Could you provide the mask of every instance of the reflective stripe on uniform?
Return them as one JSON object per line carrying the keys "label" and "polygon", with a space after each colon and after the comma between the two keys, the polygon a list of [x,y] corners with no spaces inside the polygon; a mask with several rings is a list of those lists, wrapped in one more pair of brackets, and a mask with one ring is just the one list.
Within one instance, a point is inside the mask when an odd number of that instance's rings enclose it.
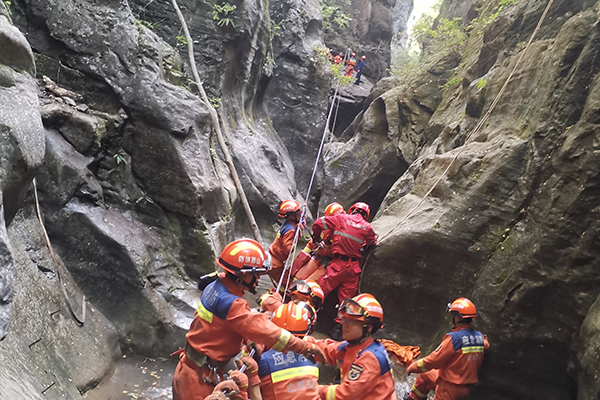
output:
{"label": "reflective stripe on uniform", "polygon": [[338,386],[339,385],[330,385],[327,390],[326,396],[326,400],[334,400],[336,399],[335,392]]}
{"label": "reflective stripe on uniform", "polygon": [[423,359],[419,359],[421,360],[418,360],[417,365],[421,371],[426,372],[430,371],[424,366]]}
{"label": "reflective stripe on uniform", "polygon": [[326,230],[328,230],[327,224],[326,223],[325,218],[324,216],[320,218],[323,224],[323,228],[324,232]]}
{"label": "reflective stripe on uniform", "polygon": [[200,300],[197,310],[196,310],[198,314],[201,318],[202,319],[209,323],[212,323],[214,314],[205,308],[201,301]]}
{"label": "reflective stripe on uniform", "polygon": [[283,329],[282,328],[282,332],[279,338],[276,343],[271,348],[277,351],[282,352],[285,347],[289,341],[291,337],[291,335],[287,330]]}
{"label": "reflective stripe on uniform", "polygon": [[474,353],[483,352],[484,350],[484,346],[471,346],[469,347],[464,347],[461,349],[463,354],[470,353]]}
{"label": "reflective stripe on uniform", "polygon": [[304,366],[300,367],[290,368],[274,372],[271,375],[272,382],[275,383],[293,378],[311,375],[318,378],[319,374],[318,367],[314,366]]}
{"label": "reflective stripe on uniform", "polygon": [[344,232],[340,231],[334,231],[334,235],[337,235],[342,236],[357,242],[362,244],[364,241],[365,240],[356,237]]}
{"label": "reflective stripe on uniform", "polygon": [[417,389],[415,385],[414,384],[411,390],[413,392],[419,397],[422,398],[426,398],[427,396],[428,395],[424,394]]}

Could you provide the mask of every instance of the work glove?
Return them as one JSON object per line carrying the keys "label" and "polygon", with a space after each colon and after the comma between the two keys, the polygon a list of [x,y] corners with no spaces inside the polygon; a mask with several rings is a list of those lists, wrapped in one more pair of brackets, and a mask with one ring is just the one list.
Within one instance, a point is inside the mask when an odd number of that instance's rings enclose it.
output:
{"label": "work glove", "polygon": [[239,369],[243,365],[247,366],[244,372],[247,376],[249,381],[249,386],[252,387],[260,384],[260,378],[258,374],[258,364],[254,358],[248,356],[244,356],[241,360],[237,359],[235,361]]}
{"label": "work glove", "polygon": [[242,349],[242,357],[244,357],[250,354],[251,350],[255,349],[254,350],[255,352],[252,357],[257,363],[261,361],[260,360],[261,356],[265,349],[265,345],[263,344],[258,343],[250,341],[247,341],[243,348]]}
{"label": "work glove", "polygon": [[211,396],[215,395],[219,396],[219,393],[224,396],[212,398],[209,400],[219,400],[224,398],[227,399],[236,399],[239,394],[240,394],[240,390],[237,384],[232,380],[228,379],[223,381],[216,385]]}
{"label": "work glove", "polygon": [[249,380],[245,373],[238,370],[232,370],[227,373],[232,381],[233,380],[239,389],[239,391],[236,395],[236,397],[231,397],[237,400],[248,400],[248,392]]}
{"label": "work glove", "polygon": [[276,289],[272,288],[270,291],[262,295],[257,301],[261,308],[266,311],[273,311],[277,309],[283,302],[282,296],[278,293],[276,293]]}
{"label": "work glove", "polygon": [[214,392],[205,398],[204,400],[229,400],[227,396],[222,392],[220,391],[216,391],[218,392]]}
{"label": "work glove", "polygon": [[418,368],[417,362],[412,362],[408,367],[406,370],[407,372],[407,374],[413,373],[417,373],[418,374],[422,372],[419,367]]}
{"label": "work glove", "polygon": [[306,348],[300,353],[315,365],[318,359],[323,360],[325,359],[324,355],[321,350],[318,346],[312,343],[305,342],[306,344]]}

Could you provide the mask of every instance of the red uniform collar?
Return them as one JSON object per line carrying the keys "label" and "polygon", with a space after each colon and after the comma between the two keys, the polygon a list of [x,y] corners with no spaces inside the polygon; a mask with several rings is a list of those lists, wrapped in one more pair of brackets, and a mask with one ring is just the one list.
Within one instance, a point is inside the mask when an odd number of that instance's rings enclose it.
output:
{"label": "red uniform collar", "polygon": [[471,328],[471,325],[469,324],[465,324],[467,325],[462,325],[456,328],[452,329],[453,332],[457,331]]}
{"label": "red uniform collar", "polygon": [[363,342],[356,344],[348,344],[348,347],[353,348],[361,348],[361,350],[367,347],[373,343],[374,341],[375,340],[371,337],[369,337]]}

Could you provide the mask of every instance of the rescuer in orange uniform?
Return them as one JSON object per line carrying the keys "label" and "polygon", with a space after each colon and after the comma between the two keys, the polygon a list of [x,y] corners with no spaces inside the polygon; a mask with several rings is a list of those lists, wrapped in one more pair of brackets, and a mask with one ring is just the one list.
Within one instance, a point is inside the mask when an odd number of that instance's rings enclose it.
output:
{"label": "rescuer in orange uniform", "polygon": [[[318,382],[319,370],[317,366],[313,364],[303,356],[297,355],[292,352],[279,352],[272,349],[263,353],[258,364],[258,375],[260,379],[260,389],[263,400],[319,400]],[[288,331],[299,338],[303,338],[313,331],[316,320],[316,313],[312,306],[305,302],[296,302],[292,301],[282,305],[276,310],[272,321],[278,326]]]}
{"label": "rescuer in orange uniform", "polygon": [[340,64],[342,62],[343,58],[343,53],[340,52],[339,54],[335,56],[333,61],[335,65],[336,64]]}
{"label": "rescuer in orange uniform", "polygon": [[396,400],[390,362],[386,350],[382,344],[372,338],[372,334],[383,326],[383,311],[379,302],[371,294],[362,294],[350,299],[345,299],[338,311],[341,318],[343,327],[342,334],[344,342],[340,343],[330,339],[320,341],[310,340],[317,344],[323,352],[326,363],[338,366],[341,371],[341,383],[319,387],[320,398],[324,400]]}
{"label": "rescuer in orange uniform", "polygon": [[278,216],[285,219],[279,230],[275,239],[269,247],[269,252],[272,258],[272,268],[268,273],[272,280],[277,284],[282,276],[283,271],[283,267],[289,255],[301,216],[301,207],[300,203],[294,200],[287,200],[282,202],[279,209]]}
{"label": "rescuer in orange uniform", "polygon": [[428,356],[413,363],[407,368],[407,373],[419,373],[409,397],[414,400],[424,400],[430,390],[435,390],[434,400],[455,400],[467,397],[471,386],[478,381],[477,371],[483,360],[485,349],[490,348],[487,338],[478,331],[471,327],[472,320],[477,316],[475,305],[469,299],[460,298],[448,305],[448,311],[452,316],[452,332],[446,334],[438,348]]}
{"label": "rescuer in orange uniform", "polygon": [[[325,230],[320,235],[321,241],[317,243],[312,238],[298,255],[292,265],[291,274],[298,279],[307,280],[316,280],[325,274],[325,269],[332,257],[331,247],[333,231],[329,230]],[[324,211],[324,216],[329,216],[341,213],[346,213],[342,205],[334,201],[326,207]]]}
{"label": "rescuer in orange uniform", "polygon": [[353,71],[356,64],[356,60],[355,58],[356,54],[354,53],[352,53],[350,59],[347,60],[346,63],[347,68],[346,69],[345,76],[352,76]]}
{"label": "rescuer in orange uniform", "polygon": [[189,331],[186,335],[185,351],[180,355],[180,359],[173,377],[173,400],[200,400],[212,393],[215,385],[226,379],[226,372],[237,368],[231,359],[241,350],[243,340],[248,339],[273,349],[286,352],[293,351],[312,359],[314,355],[320,355],[320,351],[315,346],[297,338],[273,324],[266,315],[251,311],[246,301],[241,298],[246,290],[254,293],[258,280],[258,276],[268,271],[267,256],[259,242],[249,239],[239,239],[227,244],[217,262],[225,271],[202,292],[201,298]]}
{"label": "rescuer in orange uniform", "polygon": [[[367,219],[369,215],[369,206],[365,203],[357,202],[349,210],[349,214],[338,214],[319,218],[313,225],[313,237],[318,237],[323,230],[329,230],[333,232],[331,249],[333,254],[333,258],[328,265],[325,274],[317,280],[324,293],[325,297],[337,287],[340,305],[344,299],[353,297],[358,290],[359,276],[361,271],[360,264],[363,247],[373,246],[376,241],[376,235]],[[341,328],[339,324],[340,320],[338,316],[334,321],[338,324],[334,329],[332,337],[337,340]]]}
{"label": "rescuer in orange uniform", "polygon": [[[289,289],[287,295],[292,301],[300,301],[307,302],[318,312],[321,308],[324,298],[323,292],[319,285],[314,281],[309,280],[305,281],[296,279]],[[283,304],[283,299],[273,288],[272,290],[262,295],[257,301],[257,302],[263,310],[270,312],[274,312],[279,306]]]}

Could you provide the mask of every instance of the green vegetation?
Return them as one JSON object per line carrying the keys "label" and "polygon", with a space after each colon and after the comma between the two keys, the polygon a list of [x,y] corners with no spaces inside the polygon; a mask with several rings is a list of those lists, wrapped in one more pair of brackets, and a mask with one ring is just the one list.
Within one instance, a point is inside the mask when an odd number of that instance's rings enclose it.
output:
{"label": "green vegetation", "polygon": [[343,10],[344,6],[350,6],[350,0],[319,0],[319,6],[323,19],[323,29],[325,32],[333,30],[333,22],[340,28],[344,29],[344,28],[348,27],[349,23],[352,19],[349,14],[345,13]]}
{"label": "green vegetation", "polygon": [[135,22],[138,27],[144,27],[153,30],[158,24],[158,22],[154,23],[150,23],[150,22],[144,20],[136,19]]}
{"label": "green vegetation", "polygon": [[493,21],[493,20],[497,18],[501,11],[508,7],[509,6],[515,4],[517,0],[500,0],[496,10],[493,14],[488,17],[484,19],[484,24],[486,25]]}
{"label": "green vegetation", "polygon": [[123,149],[120,149],[117,153],[113,155],[113,157],[118,165],[122,164],[126,164],[126,154]]}
{"label": "green vegetation", "polygon": [[216,109],[218,109],[220,105],[221,99],[219,98],[213,97],[209,99],[209,100],[212,106]]}
{"label": "green vegetation", "polygon": [[142,201],[152,204],[154,203],[153,199],[148,196],[144,191],[141,191],[141,196],[139,197],[135,200],[135,204],[137,204],[141,202]]}
{"label": "green vegetation", "polygon": [[479,91],[486,86],[487,82],[488,81],[482,78],[478,81],[476,88],[477,86],[477,90]]}
{"label": "green vegetation", "polygon": [[9,0],[3,0],[2,3],[5,10],[10,23],[12,23],[12,16],[10,7],[11,5],[11,1]]}
{"label": "green vegetation", "polygon": [[235,27],[234,11],[236,8],[236,6],[226,2],[220,5],[216,3],[213,7],[213,20],[216,21],[217,25],[222,27],[231,25],[234,29]]}
{"label": "green vegetation", "polygon": [[[437,21],[437,26],[434,27],[435,15],[439,10],[439,2],[434,9],[434,13],[426,13],[422,15],[415,25],[410,40],[413,45],[409,49],[393,59],[390,73],[400,79],[400,84],[410,84],[419,80],[430,70],[437,67],[444,59],[455,54],[461,54],[467,38],[461,19],[457,18],[450,20],[442,18]],[[448,88],[459,83],[461,78],[456,77],[449,80],[442,88]]]}
{"label": "green vegetation", "polygon": [[443,86],[440,87],[443,89],[448,89],[457,85],[461,83],[462,82],[462,78],[458,77],[454,77],[446,82]]}
{"label": "green vegetation", "polygon": [[176,37],[177,41],[179,45],[181,45],[186,46],[188,43],[187,38],[185,36],[181,35],[177,36]]}

